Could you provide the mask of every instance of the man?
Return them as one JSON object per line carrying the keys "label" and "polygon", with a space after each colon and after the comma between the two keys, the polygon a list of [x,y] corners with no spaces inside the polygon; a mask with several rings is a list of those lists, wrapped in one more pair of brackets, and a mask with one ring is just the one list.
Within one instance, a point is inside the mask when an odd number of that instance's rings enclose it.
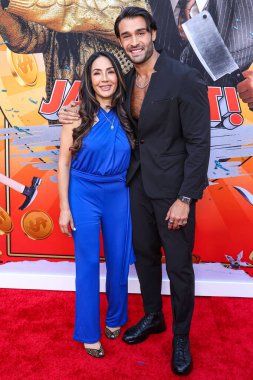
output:
{"label": "man", "polygon": [[[172,368],[176,374],[188,374],[192,367],[189,339],[189,333],[194,301],[194,275],[192,265],[192,252],[194,240],[195,220],[195,201],[202,197],[203,191],[207,184],[207,171],[209,155],[210,133],[210,117],[206,86],[200,77],[197,71],[170,58],[163,52],[159,55],[154,46],[157,27],[151,15],[144,8],[130,7],[122,11],[115,24],[115,33],[126,54],[135,67],[126,77],[128,91],[126,104],[127,112],[133,124],[137,138],[137,146],[132,156],[131,164],[128,174],[128,182],[130,186],[132,220],[133,220],[133,240],[136,257],[136,267],[141,287],[145,314],[141,321],[125,332],[123,339],[126,343],[133,344],[144,341],[150,334],[163,332],[166,328],[162,309],[161,286],[162,279],[161,270],[161,246],[163,246],[166,258],[166,269],[170,279],[173,316],[173,345]],[[66,117],[63,110],[61,116]]]}
{"label": "man", "polygon": [[122,11],[115,23],[115,33],[126,54],[135,67],[127,76],[128,95],[126,105],[128,114],[133,123],[137,137],[138,146],[133,155],[128,175],[128,182],[130,186],[132,220],[133,218],[133,239],[136,258],[136,267],[141,286],[145,315],[137,324],[125,332],[123,339],[126,343],[133,344],[143,341],[152,333],[157,333],[166,330],[162,310],[161,287],[161,245],[163,246],[166,258],[166,268],[170,281],[173,317],[173,351],[172,368],[176,374],[186,374],[190,372],[192,365],[189,343],[189,332],[194,300],[194,275],[192,265],[192,252],[194,241],[195,217],[195,201],[202,197],[203,191],[207,184],[207,171],[209,156],[210,132],[210,119],[207,89],[196,70],[171,59],[163,52],[159,53],[154,47],[157,27],[153,18],[145,9],[130,7]]}

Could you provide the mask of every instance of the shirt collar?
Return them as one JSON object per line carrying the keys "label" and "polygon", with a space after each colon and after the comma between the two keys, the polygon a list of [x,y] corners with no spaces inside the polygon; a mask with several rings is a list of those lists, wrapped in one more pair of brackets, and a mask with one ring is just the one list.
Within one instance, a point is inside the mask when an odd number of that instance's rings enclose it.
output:
{"label": "shirt collar", "polygon": [[[201,12],[203,10],[206,5],[208,1],[206,0],[196,0],[196,2],[199,12]],[[171,3],[173,11],[174,11],[178,3],[178,0],[171,0]]]}

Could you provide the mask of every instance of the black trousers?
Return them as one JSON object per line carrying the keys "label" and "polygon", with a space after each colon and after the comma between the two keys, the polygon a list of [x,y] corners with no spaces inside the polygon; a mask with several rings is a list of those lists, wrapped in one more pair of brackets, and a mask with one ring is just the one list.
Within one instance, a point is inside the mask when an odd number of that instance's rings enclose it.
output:
{"label": "black trousers", "polygon": [[161,245],[163,247],[166,259],[166,268],[170,283],[171,297],[173,316],[173,334],[187,334],[189,333],[194,305],[194,275],[192,263],[192,252],[194,243],[195,223],[195,201],[191,205],[187,225],[177,230],[169,230],[167,222],[165,218],[169,208],[176,199],[152,199],[147,196],[143,187],[141,172],[139,169],[130,183],[131,208],[133,227],[133,242],[136,258],[136,267],[138,278],[139,278],[145,313],[161,311],[162,307],[161,286],[162,282],[161,249]]}

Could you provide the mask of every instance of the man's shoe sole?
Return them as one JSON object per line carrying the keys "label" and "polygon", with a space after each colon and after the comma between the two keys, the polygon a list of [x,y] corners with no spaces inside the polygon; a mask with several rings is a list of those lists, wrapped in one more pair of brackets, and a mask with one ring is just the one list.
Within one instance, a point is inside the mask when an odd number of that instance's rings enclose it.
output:
{"label": "man's shoe sole", "polygon": [[144,333],[139,337],[135,339],[131,340],[125,340],[124,337],[122,338],[124,342],[130,345],[140,343],[144,341],[152,334],[156,334],[164,332],[166,330],[166,326],[161,326],[163,327],[158,326],[160,327],[154,327],[150,329]]}

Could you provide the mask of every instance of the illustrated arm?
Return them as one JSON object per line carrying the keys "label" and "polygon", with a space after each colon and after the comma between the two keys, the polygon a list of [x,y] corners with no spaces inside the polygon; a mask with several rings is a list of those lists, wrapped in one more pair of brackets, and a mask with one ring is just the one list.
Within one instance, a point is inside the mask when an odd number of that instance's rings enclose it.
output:
{"label": "illustrated arm", "polygon": [[0,183],[5,184],[3,185],[8,186],[18,192],[23,193],[25,186],[22,184],[8,177],[1,173],[0,174]]}
{"label": "illustrated arm", "polygon": [[245,80],[239,83],[237,87],[237,91],[238,91],[240,97],[244,103],[247,103],[249,108],[253,111],[253,68],[243,72],[243,74],[245,78]]}
{"label": "illustrated arm", "polygon": [[16,0],[10,0],[8,8],[9,11],[30,21],[37,22],[51,29],[61,32],[87,32],[91,31],[108,38],[115,38],[113,30],[114,28],[114,22],[121,10],[123,8],[129,5],[133,5],[148,8],[146,0],[133,0],[129,2],[128,0],[74,0],[66,2],[43,0],[30,0],[26,1]]}
{"label": "illustrated arm", "polygon": [[5,2],[2,0],[0,8],[0,34],[6,43],[9,49],[15,52],[20,53],[38,53],[42,52],[46,49],[50,35],[49,30],[41,25],[26,21],[22,18],[18,16],[14,15],[4,8]]}

